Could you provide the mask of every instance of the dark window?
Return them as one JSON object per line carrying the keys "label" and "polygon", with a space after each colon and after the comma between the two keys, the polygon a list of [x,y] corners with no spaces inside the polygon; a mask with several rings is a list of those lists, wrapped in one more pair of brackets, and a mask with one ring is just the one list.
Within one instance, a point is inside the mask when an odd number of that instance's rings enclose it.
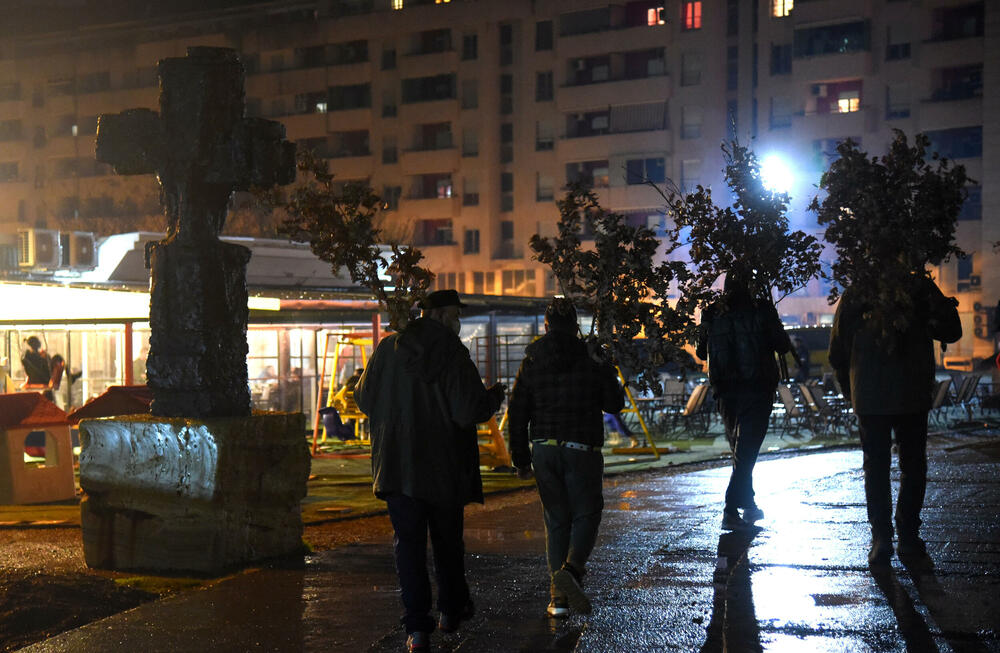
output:
{"label": "dark window", "polygon": [[454,244],[451,219],[431,219],[427,220],[418,220],[416,226],[414,235],[418,246],[447,245]]}
{"label": "dark window", "polygon": [[326,48],[322,45],[317,45],[303,48],[296,48],[294,52],[294,57],[295,67],[316,67],[326,65]]}
{"label": "dark window", "polygon": [[536,78],[536,101],[540,102],[553,100],[554,95],[553,82],[553,75],[552,71],[538,72]]}
{"label": "dark window", "polygon": [[609,174],[608,159],[566,164],[566,175],[568,183],[579,182],[591,185],[595,187],[607,187],[609,184]]}
{"label": "dark window", "polygon": [[396,68],[396,49],[383,50],[381,65],[382,70],[391,70]]}
{"label": "dark window", "polygon": [[942,156],[950,159],[982,157],[982,126],[974,126],[925,132],[930,141],[930,151],[938,153]]}
{"label": "dark window", "polygon": [[726,120],[727,138],[731,140],[736,139],[738,114],[738,101],[733,100],[727,102]]}
{"label": "dark window", "polygon": [[330,134],[331,144],[331,158],[354,157],[367,156],[371,154],[369,146],[369,134],[368,130],[353,130],[355,131],[335,132]]}
{"label": "dark window", "polygon": [[931,34],[933,40],[948,40],[984,36],[984,2],[978,2],[961,6],[935,9],[933,14]]}
{"label": "dark window", "polygon": [[11,82],[13,83],[0,84],[0,101],[6,101],[19,100],[21,97],[21,88],[19,82]]}
{"label": "dark window", "polygon": [[553,25],[552,21],[540,21],[536,23],[535,42],[535,51],[545,51],[552,50],[554,45]]}
{"label": "dark window", "polygon": [[966,199],[961,208],[958,219],[963,221],[974,220],[982,220],[982,187],[978,185],[968,187],[968,194]]}
{"label": "dark window", "polygon": [[514,207],[513,180],[513,173],[503,172],[500,176],[500,189],[501,193],[500,202],[500,210],[505,212],[512,211]]}
{"label": "dark window", "polygon": [[638,0],[625,3],[624,12],[625,16],[624,21],[624,27],[656,26],[665,24],[664,8],[665,0]]}
{"label": "dark window", "polygon": [[407,103],[451,99],[455,99],[455,78],[454,73],[434,76],[406,79],[402,80],[402,102]]}
{"label": "dark window", "polygon": [[634,79],[665,75],[665,60],[663,48],[653,48],[655,49],[628,52],[624,53],[625,73],[625,79]]}
{"label": "dark window", "polygon": [[[472,254],[479,253],[480,249],[480,233],[478,229],[467,229],[464,233],[463,253],[468,254]],[[480,284],[481,282],[481,273],[476,273],[480,275]]]}
{"label": "dark window", "polygon": [[513,221],[504,220],[500,222],[500,236],[502,240],[512,240],[514,237],[514,225]]}
{"label": "dark window", "polygon": [[501,114],[509,114],[513,112],[513,76],[509,74],[502,74],[499,79],[500,101],[500,105],[499,109]]}
{"label": "dark window", "polygon": [[727,72],[726,83],[726,89],[732,91],[738,88],[738,46],[729,46],[727,49],[727,59],[726,68]]}
{"label": "dark window", "polygon": [[384,186],[382,198],[384,210],[397,210],[402,190],[402,186]]}
{"label": "dark window", "polygon": [[0,121],[0,141],[4,141],[19,140],[22,136],[22,128],[21,121],[17,119]]}
{"label": "dark window", "polygon": [[783,75],[791,73],[792,65],[792,44],[780,44],[776,45],[772,44],[771,49],[771,54],[770,71],[771,75]]}
{"label": "dark window", "polygon": [[602,55],[598,56],[568,60],[568,72],[567,81],[568,85],[580,85],[607,81],[610,79],[611,59],[609,55]]}
{"label": "dark window", "polygon": [[611,25],[609,7],[600,8],[563,14],[559,18],[560,36],[569,36],[608,30]]}
{"label": "dark window", "polygon": [[626,184],[633,185],[643,184],[647,182],[662,183],[665,181],[665,161],[663,157],[657,158],[635,159],[626,159]]}
{"label": "dark window", "polygon": [[[371,99],[370,84],[366,84],[335,86],[329,88],[329,111],[347,110],[371,107]],[[311,113],[316,111],[307,111]]]}
{"label": "dark window", "polygon": [[513,26],[509,24],[501,24],[499,33],[500,37],[500,65],[505,66],[513,63],[513,54],[514,50],[513,43]]}
{"label": "dark window", "polygon": [[18,172],[19,162],[5,162],[0,164],[0,182],[8,182],[17,181],[18,177]]}
{"label": "dark window", "polygon": [[417,46],[413,54],[429,54],[448,51],[452,49],[451,42],[451,30],[446,28],[444,29],[427,30],[420,33],[417,38]]}
{"label": "dark window", "polygon": [[739,18],[739,13],[738,0],[727,0],[726,13],[726,30],[727,36],[738,36]]}
{"label": "dark window", "polygon": [[983,63],[973,65],[945,68],[934,71],[933,77],[934,81],[932,99],[936,101],[958,100],[981,96],[983,83]]}
{"label": "dark window", "polygon": [[330,65],[345,65],[366,62],[369,60],[368,51],[368,42],[365,40],[354,41],[334,44],[328,46],[327,59]]}
{"label": "dark window", "polygon": [[579,114],[569,114],[567,117],[567,137],[573,138],[578,137],[585,137],[606,134],[610,132],[610,110],[605,110],[601,111]]}
{"label": "dark window", "polygon": [[848,53],[868,50],[870,46],[870,25],[868,21],[857,21],[853,22],[811,28],[797,29],[794,34],[794,57],[802,57]]}
{"label": "dark window", "polygon": [[478,41],[477,34],[467,34],[463,36],[462,60],[475,60],[478,56]]}
{"label": "dark window", "polygon": [[78,93],[88,93],[105,91],[111,89],[110,76],[110,71],[103,71],[81,75],[77,81],[77,89]]}

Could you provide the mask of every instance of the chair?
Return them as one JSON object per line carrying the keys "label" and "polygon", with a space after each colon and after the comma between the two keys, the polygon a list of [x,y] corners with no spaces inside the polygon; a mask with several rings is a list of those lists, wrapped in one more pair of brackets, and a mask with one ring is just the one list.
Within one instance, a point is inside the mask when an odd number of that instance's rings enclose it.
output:
{"label": "chair", "polygon": [[815,387],[803,383],[798,386],[811,413],[814,432],[826,434],[842,426],[848,436],[852,433],[854,425],[854,415],[850,407],[845,404],[841,405],[835,405],[829,402]]}
{"label": "chair", "polygon": [[690,434],[703,434],[709,430],[711,422],[711,413],[706,403],[706,399],[709,393],[709,387],[707,383],[701,383],[694,388],[685,405],[683,411],[676,416],[682,422],[684,431]]}
{"label": "chair", "polygon": [[949,392],[952,382],[951,378],[940,381],[938,381],[933,392],[932,405],[928,415],[940,426],[944,426],[944,418],[947,414],[947,408],[950,399]]}
{"label": "chair", "polygon": [[982,375],[976,374],[970,374],[965,377],[960,385],[955,397],[955,404],[964,408],[966,412],[967,421],[972,421],[973,406],[978,400],[976,392]]}
{"label": "chair", "polygon": [[797,434],[803,423],[808,420],[808,413],[797,402],[792,392],[791,387],[785,384],[778,384],[778,394],[782,408],[781,421],[779,428],[786,432],[794,429],[793,433]]}

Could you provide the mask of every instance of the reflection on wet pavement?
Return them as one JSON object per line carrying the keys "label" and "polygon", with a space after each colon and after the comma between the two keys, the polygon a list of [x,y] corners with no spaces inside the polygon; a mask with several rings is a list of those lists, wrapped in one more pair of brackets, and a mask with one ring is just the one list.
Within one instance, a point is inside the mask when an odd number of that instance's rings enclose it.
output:
{"label": "reflection on wet pavement", "polygon": [[[755,472],[756,499],[767,515],[755,530],[720,532],[722,496],[730,471],[725,467],[686,472],[679,470],[608,482],[601,535],[583,584],[595,603],[594,614],[555,621],[545,615],[548,591],[540,504],[530,496],[501,510],[471,510],[467,518],[467,569],[478,612],[457,634],[433,634],[435,650],[469,652],[536,651],[632,652],[637,651],[1000,651],[1000,480],[995,457],[966,449],[932,454],[924,530],[935,569],[908,569],[895,560],[889,573],[874,575],[867,567],[868,532],[858,451],[839,451],[760,461]],[[319,651],[401,651],[405,638],[398,626],[399,597],[388,538],[310,555],[302,565],[239,574],[208,589],[157,602],[40,644],[31,651],[101,651],[130,647],[150,651],[204,650]]]}

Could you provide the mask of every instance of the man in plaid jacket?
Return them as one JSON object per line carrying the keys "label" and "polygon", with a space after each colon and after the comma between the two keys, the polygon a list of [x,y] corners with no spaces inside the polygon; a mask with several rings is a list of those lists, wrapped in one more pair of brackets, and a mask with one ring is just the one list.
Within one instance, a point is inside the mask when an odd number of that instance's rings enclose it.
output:
{"label": "man in plaid jacket", "polygon": [[553,617],[567,617],[570,608],[583,613],[591,611],[591,603],[580,585],[586,563],[595,543],[603,507],[602,483],[603,475],[603,412],[618,413],[624,406],[624,396],[614,368],[591,359],[586,345],[578,336],[576,311],[569,299],[557,298],[552,301],[545,313],[545,335],[527,347],[512,394],[508,412],[512,458],[521,478],[529,478],[533,470],[543,507],[551,599],[547,611]]}

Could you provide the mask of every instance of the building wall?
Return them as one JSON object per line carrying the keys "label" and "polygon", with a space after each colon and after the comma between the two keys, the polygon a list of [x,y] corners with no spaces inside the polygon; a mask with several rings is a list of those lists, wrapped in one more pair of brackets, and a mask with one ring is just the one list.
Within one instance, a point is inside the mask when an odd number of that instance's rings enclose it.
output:
{"label": "building wall", "polygon": [[[1000,194],[995,176],[1000,138],[997,124],[1000,5],[964,0],[717,0],[611,4],[606,0],[453,0],[449,3],[321,0],[213,10],[210,1],[203,12],[59,33],[25,33],[0,44],[0,135],[0,188],[0,235],[24,226],[83,227],[99,218],[122,222],[121,231],[157,223],[157,188],[153,177],[116,178],[105,166],[92,165],[94,117],[134,106],[157,107],[155,60],[182,55],[189,44],[237,47],[247,63],[248,112],[284,122],[289,137],[329,158],[331,170],[342,180],[364,180],[399,203],[387,213],[390,232],[412,236],[443,284],[469,292],[544,295],[554,291],[544,269],[532,260],[528,240],[532,234],[553,235],[569,166],[596,161],[601,202],[656,227],[663,199],[650,187],[626,180],[626,169],[651,172],[679,186],[722,186],[720,143],[733,135],[760,154],[781,152],[798,174],[792,190],[792,225],[815,231],[814,217],[806,212],[828,152],[839,138],[856,137],[870,153],[881,153],[896,127],[908,133],[981,126],[981,155],[957,159],[982,186],[980,218],[959,224],[958,242],[973,254],[972,267],[949,262],[938,271],[945,292],[957,295],[971,328],[977,306],[992,306],[1000,294],[1000,277],[989,242],[1000,240],[996,217]],[[816,282],[781,304],[781,312],[807,323],[830,319],[823,283]],[[958,39],[939,36],[942,13],[970,6],[984,11],[983,34]],[[404,97],[405,81],[448,74],[452,91],[437,99]],[[864,44],[855,51],[822,53],[837,33],[820,29],[861,21]],[[942,69],[982,65],[980,88],[975,92],[955,83],[943,92]],[[955,354],[986,356],[994,345],[970,332]],[[813,34],[813,50],[795,51],[797,35]],[[641,53],[660,49],[662,61],[646,61]],[[551,21],[551,48],[538,34]],[[774,17],[776,6],[792,8],[788,16]],[[550,73],[552,85],[539,87],[539,76]],[[843,97],[849,112],[830,111]],[[348,45],[364,41],[368,55]],[[700,6],[697,25],[688,5]],[[446,29],[450,40],[431,32]]]}

